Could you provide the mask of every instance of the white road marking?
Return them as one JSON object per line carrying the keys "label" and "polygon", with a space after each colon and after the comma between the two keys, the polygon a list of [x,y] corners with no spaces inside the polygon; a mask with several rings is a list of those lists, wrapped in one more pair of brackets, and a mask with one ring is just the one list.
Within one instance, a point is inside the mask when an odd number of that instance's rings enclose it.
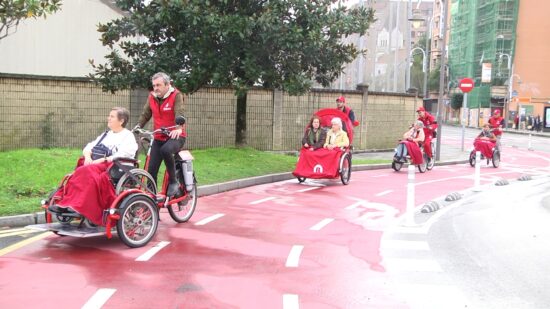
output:
{"label": "white road marking", "polygon": [[36,233],[39,231],[35,230],[26,229],[22,230],[16,230],[18,231],[11,230],[14,232],[8,233],[0,233],[0,238],[14,236],[27,234],[32,233]]}
{"label": "white road marking", "polygon": [[344,209],[349,210],[356,208],[364,203],[361,201],[359,202],[357,202],[350,205],[344,208]]}
{"label": "white road marking", "polygon": [[300,256],[304,247],[303,245],[294,245],[291,250],[287,258],[285,266],[288,267],[298,267]]}
{"label": "white road marking", "polygon": [[383,240],[381,243],[381,248],[386,249],[394,249],[415,250],[430,250],[428,243],[425,241],[418,241],[402,240],[386,239],[388,240]]}
{"label": "white road marking", "polygon": [[330,218],[326,218],[316,224],[309,229],[312,230],[318,231],[322,229],[322,228],[330,223],[336,219]]}
{"label": "white road marking", "polygon": [[161,241],[152,248],[147,251],[143,254],[134,260],[137,261],[147,261],[158,252],[163,248],[169,244],[171,243],[167,241]]}
{"label": "white road marking", "polygon": [[116,291],[116,289],[102,288],[97,290],[94,294],[86,303],[82,308],[83,309],[90,309],[101,308],[107,301]]}
{"label": "white road marking", "polygon": [[268,197],[266,198],[265,198],[248,203],[252,205],[253,205],[257,204],[271,200],[276,199],[276,197]]}
{"label": "white road marking", "polygon": [[458,287],[450,285],[438,284],[410,284],[398,283],[396,287],[400,294],[404,295],[409,305],[413,308],[462,308],[471,307],[470,304],[464,296]]}
{"label": "white road marking", "polygon": [[372,178],[385,177],[389,176],[389,174],[380,174],[382,175],[377,175],[371,176]]}
{"label": "white road marking", "polygon": [[388,190],[381,192],[375,195],[376,196],[382,196],[390,193],[394,191],[392,190]]}
{"label": "white road marking", "polygon": [[443,272],[440,266],[436,261],[427,259],[398,258],[385,258],[384,263],[387,267],[388,270],[401,272],[405,271],[416,272]]}
{"label": "white road marking", "polygon": [[299,300],[298,295],[294,294],[284,294],[283,297],[283,309],[299,309]]}
{"label": "white road marking", "polygon": [[213,215],[204,219],[201,220],[195,223],[195,225],[204,225],[215,220],[220,218],[224,216],[224,214],[218,213],[220,214]]}
{"label": "white road marking", "polygon": [[309,187],[311,188],[307,188],[296,191],[297,192],[305,192],[318,189],[322,187]]}
{"label": "white road marking", "polygon": [[26,228],[14,228],[16,229],[12,229],[0,230],[0,234],[9,233],[11,233],[20,231],[29,230]]}

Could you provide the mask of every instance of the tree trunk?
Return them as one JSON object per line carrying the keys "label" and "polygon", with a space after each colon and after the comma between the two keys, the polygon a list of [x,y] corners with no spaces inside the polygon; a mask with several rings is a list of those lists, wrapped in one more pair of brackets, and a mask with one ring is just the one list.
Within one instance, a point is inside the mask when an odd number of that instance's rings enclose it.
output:
{"label": "tree trunk", "polygon": [[246,116],[247,98],[247,94],[246,93],[242,94],[239,94],[237,98],[237,103],[236,124],[236,128],[235,143],[237,147],[245,147],[247,144],[247,140],[246,138],[247,134]]}

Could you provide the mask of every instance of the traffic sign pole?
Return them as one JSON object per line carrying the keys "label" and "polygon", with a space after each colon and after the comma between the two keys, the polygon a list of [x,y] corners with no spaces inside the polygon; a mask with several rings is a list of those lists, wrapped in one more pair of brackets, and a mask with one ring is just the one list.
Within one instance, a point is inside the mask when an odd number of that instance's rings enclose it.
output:
{"label": "traffic sign pole", "polygon": [[467,97],[468,93],[466,92],[464,95],[462,109],[462,144],[461,151],[464,152],[465,136],[465,119],[466,113],[465,109],[467,105]]}
{"label": "traffic sign pole", "polygon": [[462,143],[461,150],[463,153],[464,149],[465,129],[464,117],[465,119],[465,109],[467,105],[467,95],[474,87],[474,81],[470,78],[463,78],[459,83],[458,87],[462,90],[464,94],[462,108]]}

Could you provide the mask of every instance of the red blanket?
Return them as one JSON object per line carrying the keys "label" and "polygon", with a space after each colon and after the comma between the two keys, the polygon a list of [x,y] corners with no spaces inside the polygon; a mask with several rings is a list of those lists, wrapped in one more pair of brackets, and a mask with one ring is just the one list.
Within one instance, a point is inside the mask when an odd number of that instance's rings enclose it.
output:
{"label": "red blanket", "polygon": [[400,141],[407,147],[407,151],[411,159],[411,164],[416,165],[422,164],[423,162],[423,158],[422,153],[420,148],[415,142],[407,140],[403,140],[405,141]]}
{"label": "red blanket", "polygon": [[72,175],[66,183],[55,195],[61,199],[55,203],[62,207],[69,207],[87,218],[96,225],[103,225],[102,214],[103,216],[103,210],[109,208],[111,204],[116,198],[114,187],[110,180],[108,170],[112,163],[102,163],[100,164],[93,164],[77,167]]}
{"label": "red blanket", "polygon": [[491,159],[492,157],[493,150],[496,144],[497,143],[489,140],[476,139],[474,142],[474,147],[476,151],[480,151],[483,156],[487,158]]}
{"label": "red blanket", "polygon": [[312,151],[308,149],[302,148],[296,167],[293,173],[294,176],[299,177],[312,178],[316,179],[325,178],[334,178],[339,176],[339,160],[342,152],[338,147],[333,150],[330,150],[322,148],[317,150]]}

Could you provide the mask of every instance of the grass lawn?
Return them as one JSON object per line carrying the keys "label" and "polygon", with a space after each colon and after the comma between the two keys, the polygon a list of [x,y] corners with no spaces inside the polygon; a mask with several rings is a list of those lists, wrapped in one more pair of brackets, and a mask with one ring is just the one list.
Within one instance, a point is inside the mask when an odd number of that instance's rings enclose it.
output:
{"label": "grass lawn", "polygon": [[[46,197],[58,184],[65,174],[72,172],[81,153],[80,149],[59,149],[46,150],[34,149],[28,149],[4,152],[0,152],[0,216],[22,214],[40,211],[40,200]],[[298,157],[258,151],[250,148],[212,148],[192,151],[194,158],[194,168],[199,186],[209,184],[273,173],[288,172],[294,169]],[[388,160],[354,160],[352,164],[365,164],[388,163]],[[158,179],[162,179],[162,167]],[[144,157],[139,158],[144,162]]]}

